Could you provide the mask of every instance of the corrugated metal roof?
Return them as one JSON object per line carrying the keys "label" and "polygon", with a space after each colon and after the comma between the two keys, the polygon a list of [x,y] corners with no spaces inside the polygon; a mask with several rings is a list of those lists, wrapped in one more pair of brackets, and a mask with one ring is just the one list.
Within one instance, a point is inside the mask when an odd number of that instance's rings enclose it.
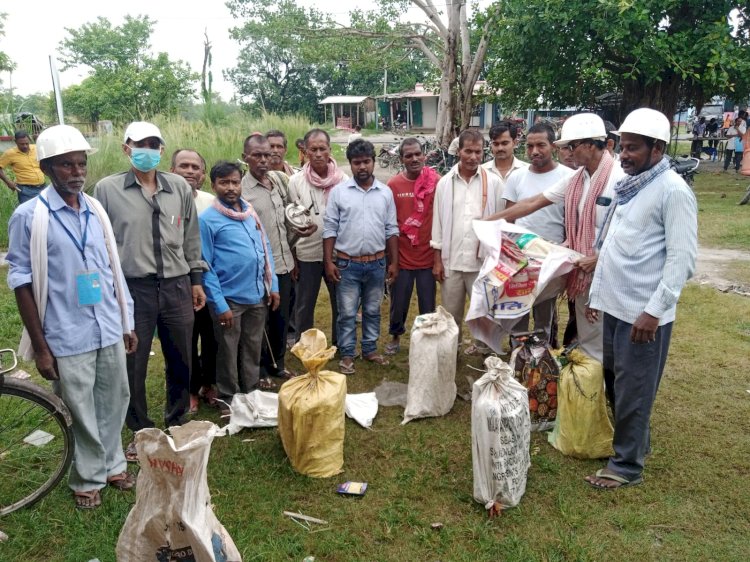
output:
{"label": "corrugated metal roof", "polygon": [[319,102],[319,104],[332,104],[336,103],[347,104],[355,104],[360,103],[367,99],[370,96],[329,96]]}

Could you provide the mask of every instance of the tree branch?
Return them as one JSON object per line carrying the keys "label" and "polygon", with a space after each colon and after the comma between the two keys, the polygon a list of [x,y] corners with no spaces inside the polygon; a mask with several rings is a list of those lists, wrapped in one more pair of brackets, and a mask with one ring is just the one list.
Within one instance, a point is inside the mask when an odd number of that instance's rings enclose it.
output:
{"label": "tree branch", "polygon": [[444,38],[447,37],[448,31],[441,19],[437,10],[431,0],[411,0],[411,3],[415,5],[422,10],[435,27],[437,32]]}

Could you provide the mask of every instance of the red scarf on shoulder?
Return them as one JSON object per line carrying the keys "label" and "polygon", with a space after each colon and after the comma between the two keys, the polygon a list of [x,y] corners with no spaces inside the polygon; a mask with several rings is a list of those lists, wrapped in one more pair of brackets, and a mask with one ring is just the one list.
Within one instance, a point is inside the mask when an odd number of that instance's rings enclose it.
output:
{"label": "red scarf on shoulder", "polygon": [[419,229],[426,219],[431,209],[430,203],[440,177],[438,173],[428,166],[424,166],[414,185],[414,206],[412,214],[407,218],[402,227],[402,231],[410,241],[413,247],[419,245],[418,234]]}

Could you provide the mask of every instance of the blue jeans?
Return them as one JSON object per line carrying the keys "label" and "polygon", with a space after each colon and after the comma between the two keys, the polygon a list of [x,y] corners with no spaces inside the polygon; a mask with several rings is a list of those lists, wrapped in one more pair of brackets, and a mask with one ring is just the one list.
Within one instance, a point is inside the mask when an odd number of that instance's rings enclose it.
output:
{"label": "blue jeans", "polygon": [[21,184],[16,184],[19,189],[18,196],[19,205],[34,198],[39,195],[46,186],[32,186]]}
{"label": "blue jeans", "polygon": [[336,264],[342,277],[336,287],[336,297],[338,306],[337,327],[337,341],[341,357],[354,357],[356,346],[356,315],[361,299],[362,305],[362,334],[361,349],[364,356],[377,352],[377,343],[380,333],[380,309],[383,297],[386,266],[385,257],[371,262],[361,263],[344,259],[337,259]]}

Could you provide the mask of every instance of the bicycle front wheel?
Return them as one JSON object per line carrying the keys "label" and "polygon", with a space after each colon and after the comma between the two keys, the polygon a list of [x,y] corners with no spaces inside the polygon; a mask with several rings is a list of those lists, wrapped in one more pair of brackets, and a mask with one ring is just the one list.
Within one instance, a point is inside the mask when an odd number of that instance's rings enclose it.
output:
{"label": "bicycle front wheel", "polygon": [[58,484],[67,471],[73,458],[74,444],[71,427],[72,421],[70,414],[61,399],[44,389],[27,381],[6,377],[0,380],[0,517],[26,506],[30,506],[44,497]]}

